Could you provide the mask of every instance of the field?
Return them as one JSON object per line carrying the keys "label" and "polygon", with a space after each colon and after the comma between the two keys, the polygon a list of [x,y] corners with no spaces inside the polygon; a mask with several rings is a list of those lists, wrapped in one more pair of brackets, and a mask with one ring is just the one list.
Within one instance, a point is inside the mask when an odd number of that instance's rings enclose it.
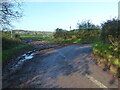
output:
{"label": "field", "polygon": [[52,40],[52,35],[20,35],[20,39],[21,38],[33,39],[38,40],[47,41]]}

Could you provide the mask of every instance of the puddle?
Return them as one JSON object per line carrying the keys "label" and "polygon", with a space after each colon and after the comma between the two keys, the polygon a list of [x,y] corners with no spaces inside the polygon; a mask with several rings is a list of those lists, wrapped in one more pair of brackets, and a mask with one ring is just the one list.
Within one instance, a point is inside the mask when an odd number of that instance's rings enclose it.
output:
{"label": "puddle", "polygon": [[28,52],[22,55],[17,58],[16,59],[17,63],[12,66],[11,71],[11,72],[15,72],[17,70],[21,68],[25,61],[30,60],[34,57],[36,53],[34,52],[36,51],[28,51]]}
{"label": "puddle", "polygon": [[25,56],[25,59],[32,59],[33,57],[33,55],[29,55],[31,56]]}

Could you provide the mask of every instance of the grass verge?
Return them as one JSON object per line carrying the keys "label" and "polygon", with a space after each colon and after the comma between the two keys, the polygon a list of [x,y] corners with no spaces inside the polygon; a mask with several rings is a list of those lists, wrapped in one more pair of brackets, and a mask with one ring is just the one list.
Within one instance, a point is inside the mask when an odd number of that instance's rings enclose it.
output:
{"label": "grass verge", "polygon": [[119,57],[118,49],[115,47],[111,46],[111,45],[100,42],[96,42],[98,43],[94,43],[93,46],[93,54],[98,57],[102,59],[98,59],[97,62],[99,65],[103,65],[105,69],[106,68],[107,68],[112,72],[116,74],[119,74],[120,72],[118,72],[118,68],[120,68],[120,64]]}
{"label": "grass verge", "polygon": [[9,60],[9,59],[14,58],[21,54],[21,53],[25,53],[24,52],[32,49],[32,46],[28,44],[24,43],[19,44],[18,46],[5,50],[2,51],[2,63],[4,63]]}
{"label": "grass verge", "polygon": [[96,39],[86,40],[79,39],[73,40],[69,39],[67,40],[49,40],[49,42],[62,43],[93,43],[99,40],[100,39]]}

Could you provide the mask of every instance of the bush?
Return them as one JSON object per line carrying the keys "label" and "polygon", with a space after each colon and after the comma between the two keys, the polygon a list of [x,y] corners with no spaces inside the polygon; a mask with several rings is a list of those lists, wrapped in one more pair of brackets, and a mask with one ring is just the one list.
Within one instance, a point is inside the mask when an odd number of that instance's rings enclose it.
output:
{"label": "bush", "polygon": [[116,47],[118,47],[118,46],[120,42],[120,20],[114,19],[113,20],[109,20],[103,24],[102,23],[102,27],[101,38],[104,43],[108,43]]}
{"label": "bush", "polygon": [[120,42],[120,20],[116,19],[112,19],[114,20],[108,20],[104,23],[102,25],[101,35],[100,36],[101,42],[95,43],[94,43],[93,47],[93,51],[94,55],[99,57],[103,59],[101,60],[98,59],[98,63],[100,64],[100,63],[104,64],[104,65],[109,67],[110,71],[114,72],[112,73],[117,73],[118,75],[119,71],[118,73],[118,68],[120,68],[120,59],[119,61],[120,57],[120,44],[119,46]]}
{"label": "bush", "polygon": [[75,40],[79,39],[84,40],[89,40],[97,38],[100,36],[100,30],[98,30],[94,29],[96,30],[92,29],[93,30],[85,29],[75,30],[67,31],[60,29],[56,29],[56,32],[54,34],[54,38],[57,40],[69,40],[67,39]]}

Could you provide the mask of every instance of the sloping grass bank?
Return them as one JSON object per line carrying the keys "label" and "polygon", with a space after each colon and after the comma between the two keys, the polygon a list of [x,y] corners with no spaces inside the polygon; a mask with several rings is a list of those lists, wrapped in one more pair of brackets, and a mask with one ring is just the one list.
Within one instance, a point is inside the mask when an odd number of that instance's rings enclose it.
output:
{"label": "sloping grass bank", "polygon": [[2,35],[2,63],[4,63],[8,61],[12,58],[14,58],[23,53],[26,51],[33,49],[32,48],[32,46],[26,43],[21,42],[21,40],[20,39],[13,36],[12,38],[9,33],[10,32],[3,32]]}
{"label": "sloping grass bank", "polygon": [[120,63],[118,49],[119,48],[115,47],[111,46],[111,45],[100,42],[96,43],[94,43],[93,46],[93,51],[94,55],[100,58],[101,59],[97,59],[97,61],[98,65],[99,65],[105,68],[110,70],[112,72],[116,74],[120,74],[120,72],[118,72],[118,68],[120,68]]}
{"label": "sloping grass bank", "polygon": [[32,46],[28,44],[24,43],[20,43],[20,44],[12,48],[5,50],[2,51],[2,62],[5,63],[6,61],[12,59],[10,58],[14,58],[23,53],[26,51],[33,49],[32,48]]}

